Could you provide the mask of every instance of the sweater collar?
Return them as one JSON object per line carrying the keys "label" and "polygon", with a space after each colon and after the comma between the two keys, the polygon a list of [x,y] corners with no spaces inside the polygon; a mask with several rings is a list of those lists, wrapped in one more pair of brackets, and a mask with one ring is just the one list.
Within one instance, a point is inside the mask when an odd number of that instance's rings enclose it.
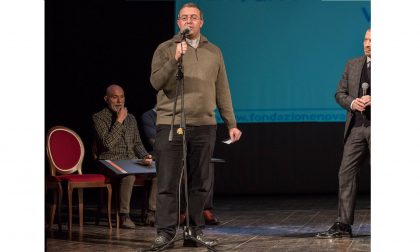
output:
{"label": "sweater collar", "polygon": [[[172,37],[173,42],[178,43],[180,43],[182,38],[181,39],[181,35],[179,33],[175,35],[174,35],[173,39]],[[208,42],[208,39],[202,34],[200,34],[200,39],[199,44],[206,42]]]}

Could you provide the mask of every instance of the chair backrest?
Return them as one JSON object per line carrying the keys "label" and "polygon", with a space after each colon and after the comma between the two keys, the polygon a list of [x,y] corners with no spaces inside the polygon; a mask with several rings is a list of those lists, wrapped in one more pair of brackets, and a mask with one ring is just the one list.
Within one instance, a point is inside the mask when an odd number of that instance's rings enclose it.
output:
{"label": "chair backrest", "polygon": [[54,176],[60,174],[69,174],[73,173],[78,172],[78,174],[82,174],[81,166],[83,161],[84,153],[84,146],[82,141],[78,134],[72,130],[66,127],[62,126],[55,126],[48,131],[47,136],[47,154],[50,166],[51,174]]}

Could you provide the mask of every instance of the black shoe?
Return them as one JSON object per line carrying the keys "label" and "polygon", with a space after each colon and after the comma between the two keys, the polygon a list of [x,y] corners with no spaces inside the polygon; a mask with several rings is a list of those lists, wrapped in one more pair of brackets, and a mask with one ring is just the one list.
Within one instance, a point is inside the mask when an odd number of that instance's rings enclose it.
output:
{"label": "black shoe", "polygon": [[195,241],[186,237],[185,230],[184,233],[184,238],[183,247],[196,247],[203,246],[201,243],[202,243],[207,244],[205,245],[213,247],[217,245],[219,245],[218,244],[217,240],[213,240],[206,238],[201,230],[198,231],[190,233],[191,233],[191,237],[193,237],[199,241],[202,242],[200,243]]}
{"label": "black shoe", "polygon": [[149,210],[148,210],[146,216],[145,224],[148,226],[154,227],[155,221],[155,211]]}
{"label": "black shoe", "polygon": [[[167,236],[162,234],[158,234],[158,235],[155,240],[151,247],[151,251],[155,251],[160,249],[169,243],[172,240]],[[165,247],[169,249],[174,247],[174,243],[172,243]]]}
{"label": "black shoe", "polygon": [[317,233],[316,236],[318,238],[337,238],[348,237],[352,237],[352,232],[351,225],[338,222],[335,222],[333,226],[328,230],[324,232]]}
{"label": "black shoe", "polygon": [[133,222],[130,218],[129,214],[121,214],[120,217],[121,225],[119,225],[123,228],[130,229],[135,229],[135,224]]}

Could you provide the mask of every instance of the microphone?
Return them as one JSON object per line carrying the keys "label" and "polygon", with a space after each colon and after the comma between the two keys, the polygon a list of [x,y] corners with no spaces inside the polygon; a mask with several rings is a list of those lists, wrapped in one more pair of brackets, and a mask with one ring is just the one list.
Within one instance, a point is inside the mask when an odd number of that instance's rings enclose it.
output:
{"label": "microphone", "polygon": [[186,28],[180,33],[182,38],[184,38],[190,33],[190,29],[188,27]]}
{"label": "microphone", "polygon": [[[362,85],[362,94],[363,92],[362,96],[365,96],[367,93],[367,89],[369,88],[369,84],[367,82],[363,82]],[[364,114],[361,110],[361,114],[364,115]]]}
{"label": "microphone", "polygon": [[363,82],[365,83],[362,83],[363,96],[367,95],[367,89],[369,88],[369,84],[367,82]]}

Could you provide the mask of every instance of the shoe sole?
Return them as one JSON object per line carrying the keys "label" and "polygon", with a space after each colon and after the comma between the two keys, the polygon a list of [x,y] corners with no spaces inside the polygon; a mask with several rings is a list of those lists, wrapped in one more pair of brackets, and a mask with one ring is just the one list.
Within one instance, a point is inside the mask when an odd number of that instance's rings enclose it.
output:
{"label": "shoe sole", "polygon": [[205,222],[205,225],[218,225],[221,223],[219,222]]}
{"label": "shoe sole", "polygon": [[319,239],[328,239],[343,238],[352,238],[352,235],[338,235],[330,236],[316,235],[315,237]]}
{"label": "shoe sole", "polygon": [[[203,245],[195,241],[191,240],[184,240],[183,247],[205,247],[205,245]],[[208,245],[208,246],[213,247],[217,246],[218,244],[217,242],[212,245]]]}
{"label": "shoe sole", "polygon": [[166,248],[164,249],[170,249],[174,248],[174,243],[171,244],[166,247],[165,247],[167,244],[167,243],[162,245],[152,248],[154,247],[150,248],[150,251],[157,251],[163,248],[164,247]]}

